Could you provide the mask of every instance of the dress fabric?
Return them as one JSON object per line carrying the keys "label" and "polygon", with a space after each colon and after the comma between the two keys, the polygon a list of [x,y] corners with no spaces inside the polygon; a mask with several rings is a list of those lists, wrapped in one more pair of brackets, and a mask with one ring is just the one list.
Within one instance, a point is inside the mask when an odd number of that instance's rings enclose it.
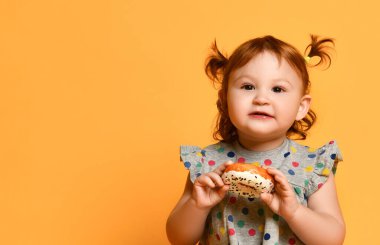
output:
{"label": "dress fabric", "polygon": [[[229,160],[233,162],[243,162],[261,166],[273,167],[283,172],[292,186],[298,200],[302,205],[307,206],[308,197],[322,187],[330,173],[335,174],[337,163],[343,159],[336,142],[332,140],[319,148],[315,149],[300,144],[287,138],[280,146],[272,150],[260,152],[247,150],[237,142],[231,144],[220,142],[203,148],[184,145],[180,147],[180,157],[184,165],[190,172],[190,178],[192,182],[202,174],[212,171],[220,165]],[[247,198],[228,192],[224,199],[212,209],[207,218],[205,230],[199,243],[203,245],[210,244],[229,244],[233,245],[258,244],[303,244],[291,230],[284,219],[270,210],[259,198]]]}

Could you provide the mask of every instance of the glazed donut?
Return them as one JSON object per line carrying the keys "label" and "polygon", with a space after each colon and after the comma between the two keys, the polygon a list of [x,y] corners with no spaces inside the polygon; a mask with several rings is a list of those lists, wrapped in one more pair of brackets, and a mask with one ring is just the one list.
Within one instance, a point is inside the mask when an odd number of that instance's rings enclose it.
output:
{"label": "glazed donut", "polygon": [[222,175],[223,183],[230,185],[229,191],[240,195],[249,198],[256,198],[260,196],[260,194],[265,192],[268,193],[272,192],[274,185],[274,181],[272,176],[268,174],[267,170],[261,167],[256,166],[252,164],[244,163],[235,163],[227,167]]}

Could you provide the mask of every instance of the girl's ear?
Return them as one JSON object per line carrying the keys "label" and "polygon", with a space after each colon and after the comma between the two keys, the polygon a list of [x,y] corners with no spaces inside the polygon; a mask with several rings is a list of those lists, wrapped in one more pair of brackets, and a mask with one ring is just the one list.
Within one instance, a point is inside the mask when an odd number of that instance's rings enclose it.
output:
{"label": "girl's ear", "polygon": [[311,102],[311,96],[307,94],[302,97],[301,100],[298,111],[296,117],[296,119],[297,121],[303,119],[307,114],[309,110]]}

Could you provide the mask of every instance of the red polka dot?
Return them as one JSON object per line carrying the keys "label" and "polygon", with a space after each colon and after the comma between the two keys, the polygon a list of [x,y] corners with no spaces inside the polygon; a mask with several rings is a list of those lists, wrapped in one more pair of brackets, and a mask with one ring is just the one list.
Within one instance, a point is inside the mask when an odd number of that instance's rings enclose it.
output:
{"label": "red polka dot", "polygon": [[323,185],[323,183],[319,183],[318,185],[318,189],[320,189]]}
{"label": "red polka dot", "polygon": [[241,157],[238,159],[238,163],[245,163],[246,159],[245,161],[245,158]]}
{"label": "red polka dot", "polygon": [[220,240],[220,238],[219,234],[216,234],[217,241],[218,240]]}
{"label": "red polka dot", "polygon": [[292,162],[292,164],[294,167],[298,167],[299,165],[299,163],[297,162]]}
{"label": "red polka dot", "polygon": [[215,165],[215,161],[211,160],[208,162],[208,165],[213,166]]}
{"label": "red polka dot", "polygon": [[268,166],[272,164],[272,161],[270,159],[266,159],[264,162],[264,164]]}
{"label": "red polka dot", "polygon": [[229,235],[232,236],[235,234],[235,230],[232,228],[228,230]]}
{"label": "red polka dot", "polygon": [[294,238],[290,238],[288,242],[288,243],[292,245],[296,244],[296,240]]}
{"label": "red polka dot", "polygon": [[334,141],[330,141],[329,144],[334,144]]}
{"label": "red polka dot", "polygon": [[229,201],[232,205],[233,204],[236,203],[237,199],[236,197],[231,197]]}
{"label": "red polka dot", "polygon": [[254,236],[256,233],[257,232],[253,229],[250,229],[248,232],[248,233],[250,236]]}

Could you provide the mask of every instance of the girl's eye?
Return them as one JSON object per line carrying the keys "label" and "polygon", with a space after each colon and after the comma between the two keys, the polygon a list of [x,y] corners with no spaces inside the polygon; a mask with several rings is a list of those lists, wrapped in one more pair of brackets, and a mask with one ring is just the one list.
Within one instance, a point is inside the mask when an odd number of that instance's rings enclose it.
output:
{"label": "girl's eye", "polygon": [[285,92],[283,91],[285,90],[280,87],[274,87],[272,90],[273,92],[278,93]]}
{"label": "girl's eye", "polygon": [[243,85],[241,88],[245,90],[254,90],[255,89],[253,85],[245,84],[247,85]]}

